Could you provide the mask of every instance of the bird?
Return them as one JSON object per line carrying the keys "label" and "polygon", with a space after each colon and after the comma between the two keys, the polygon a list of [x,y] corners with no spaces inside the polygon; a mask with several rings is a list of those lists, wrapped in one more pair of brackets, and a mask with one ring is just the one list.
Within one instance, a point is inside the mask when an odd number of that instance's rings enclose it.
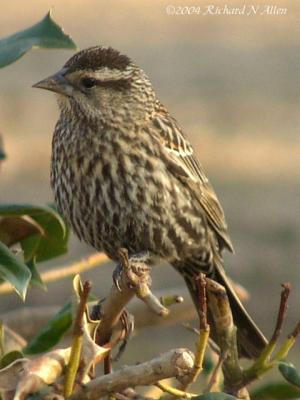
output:
{"label": "bird", "polygon": [[[145,72],[126,55],[110,47],[94,46],[79,51],[70,58],[58,72],[32,86],[55,92],[60,112],[53,135],[50,179],[56,205],[79,239],[90,245],[98,251],[104,251],[110,259],[117,261],[120,248],[126,248],[130,257],[147,253],[152,263],[161,260],[168,262],[183,276],[196,306],[199,300],[195,279],[201,272],[225,287],[232,309],[234,322],[237,327],[237,338],[240,357],[257,358],[266,345],[266,339],[242,305],[225,273],[222,255],[224,249],[233,251],[223,210],[215,192],[195,154],[192,146],[180,125],[158,98],[151,82]],[[213,325],[213,318],[209,315],[209,323]]]}

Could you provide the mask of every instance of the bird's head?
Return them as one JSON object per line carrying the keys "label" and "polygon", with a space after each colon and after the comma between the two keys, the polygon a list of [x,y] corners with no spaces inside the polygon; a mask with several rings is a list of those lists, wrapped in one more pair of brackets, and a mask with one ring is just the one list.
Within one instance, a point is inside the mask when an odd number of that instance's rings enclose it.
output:
{"label": "bird's head", "polygon": [[58,102],[62,111],[72,110],[72,108],[79,109],[84,112],[85,116],[91,115],[95,117],[99,116],[103,119],[128,118],[133,115],[135,120],[139,118],[145,118],[152,113],[155,102],[155,95],[151,84],[148,78],[142,69],[135,65],[128,57],[109,47],[96,46],[78,52],[67,61],[63,68],[53,75],[33,85],[34,87],[49,90],[58,94]]}

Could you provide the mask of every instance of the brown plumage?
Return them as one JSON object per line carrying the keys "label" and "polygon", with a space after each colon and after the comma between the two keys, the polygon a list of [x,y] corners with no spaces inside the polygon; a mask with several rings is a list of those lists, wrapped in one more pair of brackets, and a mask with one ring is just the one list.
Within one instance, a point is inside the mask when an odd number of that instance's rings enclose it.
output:
{"label": "brown plumage", "polygon": [[202,271],[225,286],[229,297],[238,331],[238,338],[241,356],[256,357],[267,343],[263,336],[245,311],[228,282],[223,269],[221,253],[224,248],[232,250],[224,214],[216,195],[182,130],[176,121],[158,99],[148,78],[143,71],[127,57],[110,48],[94,47],[75,54],[58,73],[34,85],[58,93],[58,101],[61,113],[54,132],[52,147],[51,183],[57,205],[79,238],[83,240],[98,250],[106,252],[111,259],[116,259],[119,248],[126,247],[131,256],[148,251],[150,259],[163,259],[172,264],[183,276],[196,304],[198,299],[193,279]]}

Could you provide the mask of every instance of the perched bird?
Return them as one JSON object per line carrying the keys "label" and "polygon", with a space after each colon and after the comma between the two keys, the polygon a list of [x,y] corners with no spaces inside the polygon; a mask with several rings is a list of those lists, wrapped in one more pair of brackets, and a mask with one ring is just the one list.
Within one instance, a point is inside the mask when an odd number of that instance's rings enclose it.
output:
{"label": "perched bird", "polygon": [[224,272],[221,255],[222,249],[232,250],[224,214],[215,193],[180,126],[158,99],[149,79],[143,70],[132,62],[130,58],[109,47],[96,46],[80,51],[68,60],[60,71],[34,85],[35,87],[50,90],[56,93],[60,111],[60,116],[55,128],[52,144],[51,184],[57,206],[78,237],[98,250],[103,251],[112,259],[116,261],[119,248],[126,248],[131,257],[147,251],[153,260],[162,259],[172,264],[184,278],[196,304],[197,292],[194,280],[200,271],[225,286],[230,300],[235,323],[238,329],[238,342],[241,356],[257,357],[266,344],[266,340],[244,309],[230,285]]}

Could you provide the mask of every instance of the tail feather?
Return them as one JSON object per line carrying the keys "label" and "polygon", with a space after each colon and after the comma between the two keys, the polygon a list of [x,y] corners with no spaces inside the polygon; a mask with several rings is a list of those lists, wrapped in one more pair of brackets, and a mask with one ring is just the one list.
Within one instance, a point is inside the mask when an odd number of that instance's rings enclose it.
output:
{"label": "tail feather", "polygon": [[[234,291],[224,271],[221,261],[216,260],[212,278],[224,287],[225,287],[232,311],[234,322],[237,328],[237,339],[240,357],[251,358],[257,358],[265,347],[267,343],[266,339],[247,312]],[[194,281],[191,275],[185,275],[185,280],[194,302],[197,308],[198,297]],[[211,329],[211,333],[212,339],[218,343],[215,327],[212,315],[208,311],[208,319]]]}

